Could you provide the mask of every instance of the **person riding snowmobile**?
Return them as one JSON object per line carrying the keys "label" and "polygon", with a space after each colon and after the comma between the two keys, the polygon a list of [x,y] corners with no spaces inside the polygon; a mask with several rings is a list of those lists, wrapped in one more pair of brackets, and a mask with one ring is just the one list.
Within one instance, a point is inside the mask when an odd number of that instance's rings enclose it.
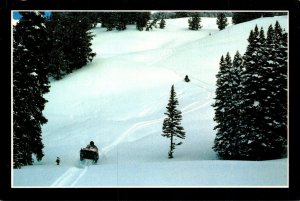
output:
{"label": "person riding snowmobile", "polygon": [[92,140],[87,146],[88,149],[94,149],[98,150],[98,148],[94,143]]}

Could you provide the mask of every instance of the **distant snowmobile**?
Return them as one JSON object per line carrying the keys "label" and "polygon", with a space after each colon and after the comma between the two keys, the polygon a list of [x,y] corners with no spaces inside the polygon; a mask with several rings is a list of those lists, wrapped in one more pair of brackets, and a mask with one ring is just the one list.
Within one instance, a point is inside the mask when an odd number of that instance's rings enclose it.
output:
{"label": "distant snowmobile", "polygon": [[80,153],[80,161],[83,161],[85,159],[90,159],[94,161],[94,163],[98,163],[97,162],[99,158],[99,154],[97,146],[95,146],[93,141],[91,141],[89,145],[88,144],[86,148],[81,148]]}

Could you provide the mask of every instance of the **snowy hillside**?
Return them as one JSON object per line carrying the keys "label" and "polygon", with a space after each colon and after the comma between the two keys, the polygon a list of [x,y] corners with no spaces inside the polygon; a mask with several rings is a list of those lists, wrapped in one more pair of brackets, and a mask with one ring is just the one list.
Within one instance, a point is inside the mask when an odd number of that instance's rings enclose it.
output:
{"label": "snowy hillside", "polygon": [[[92,48],[97,54],[92,63],[58,81],[52,81],[50,91],[45,97],[48,101],[44,113],[49,122],[43,126],[43,139],[45,156],[41,162],[37,162],[33,165],[14,170],[12,174],[14,187],[38,187],[104,187],[183,186],[203,187],[208,186],[275,186],[286,187],[288,183],[288,159],[265,161],[219,161],[212,148],[215,135],[212,104],[215,90],[216,75],[218,71],[220,58],[228,52],[233,56],[237,50],[242,54],[245,52],[250,31],[256,24],[266,30],[270,24],[274,25],[277,19],[281,26],[288,31],[288,16],[275,17],[263,18],[240,24],[228,26],[225,30],[218,31],[215,18],[202,18],[202,29],[198,31],[188,30],[188,18],[172,19],[166,20],[166,28],[149,31],[137,31],[134,26],[128,26],[127,30],[107,32],[105,28],[97,27],[93,30],[95,36]],[[167,159],[169,140],[161,136],[163,122],[172,84],[174,84],[183,118],[182,125],[186,132],[186,139],[175,150],[173,160]],[[92,139],[100,149],[101,154],[97,165],[79,163],[79,149],[87,145]],[[61,165],[57,166],[55,160],[58,155],[61,159]],[[186,74],[192,81],[188,83],[183,81]]]}

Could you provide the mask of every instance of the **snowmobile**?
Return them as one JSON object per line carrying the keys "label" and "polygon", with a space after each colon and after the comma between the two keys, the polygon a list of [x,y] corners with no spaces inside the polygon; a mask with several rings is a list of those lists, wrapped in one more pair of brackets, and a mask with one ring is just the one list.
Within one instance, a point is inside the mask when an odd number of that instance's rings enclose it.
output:
{"label": "snowmobile", "polygon": [[97,162],[99,158],[99,156],[98,149],[95,147],[87,147],[85,148],[81,148],[80,153],[80,161],[83,161],[85,159],[89,159],[94,161],[94,163],[98,163]]}

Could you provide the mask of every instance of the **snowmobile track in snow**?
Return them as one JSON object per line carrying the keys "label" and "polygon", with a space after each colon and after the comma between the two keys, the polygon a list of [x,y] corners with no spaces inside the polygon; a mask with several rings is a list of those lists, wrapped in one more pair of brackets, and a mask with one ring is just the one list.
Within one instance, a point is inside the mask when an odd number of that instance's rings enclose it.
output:
{"label": "snowmobile track in snow", "polygon": [[54,182],[53,182],[51,186],[54,187],[71,186],[75,186],[77,183],[84,175],[87,171],[88,170],[88,166],[85,166],[84,169],[75,167],[71,167]]}
{"label": "snowmobile track in snow", "polygon": [[[103,148],[103,152],[106,153],[113,149],[116,146],[123,141],[129,136],[133,134],[138,130],[148,126],[154,125],[159,123],[162,124],[162,123],[165,118],[165,116],[160,118],[147,121],[145,121],[139,122],[134,124],[130,127],[112,143],[109,145]],[[188,114],[188,113],[196,111],[202,108],[203,108],[209,104],[212,104],[213,100],[212,98],[213,94],[214,93],[208,90],[208,98],[205,102],[199,101],[194,102],[186,106],[182,109],[182,114]]]}

